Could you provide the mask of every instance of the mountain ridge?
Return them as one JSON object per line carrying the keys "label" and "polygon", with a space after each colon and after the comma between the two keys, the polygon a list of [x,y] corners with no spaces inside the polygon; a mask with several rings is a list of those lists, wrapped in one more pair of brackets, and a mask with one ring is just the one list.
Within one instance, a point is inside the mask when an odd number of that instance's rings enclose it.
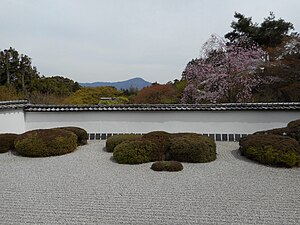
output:
{"label": "mountain ridge", "polygon": [[143,88],[151,85],[152,83],[147,81],[142,78],[138,77],[136,77],[124,81],[110,82],[99,82],[83,83],[79,83],[81,86],[86,87],[91,87],[108,86],[112,86],[118,89],[119,90],[124,89],[124,90],[132,88],[135,88],[139,90]]}

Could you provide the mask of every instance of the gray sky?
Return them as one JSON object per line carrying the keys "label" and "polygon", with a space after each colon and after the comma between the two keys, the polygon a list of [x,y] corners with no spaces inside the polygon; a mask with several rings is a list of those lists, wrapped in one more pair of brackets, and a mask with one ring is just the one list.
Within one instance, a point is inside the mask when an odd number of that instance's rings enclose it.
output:
{"label": "gray sky", "polygon": [[0,16],[0,50],[13,47],[21,53],[28,55],[33,59],[33,63],[43,75],[49,76],[56,75],[62,75],[79,82],[108,81],[124,80],[139,76],[151,82],[163,83],[181,78],[181,74],[188,62],[193,58],[198,57],[201,46],[213,33],[222,36],[231,30],[230,26],[235,11],[252,17],[254,22],[262,22],[263,18],[268,16],[269,11],[273,11],[277,17],[293,23],[296,31],[300,31],[300,0],[294,0],[206,0],[1,0],[0,7],[1,11]]}

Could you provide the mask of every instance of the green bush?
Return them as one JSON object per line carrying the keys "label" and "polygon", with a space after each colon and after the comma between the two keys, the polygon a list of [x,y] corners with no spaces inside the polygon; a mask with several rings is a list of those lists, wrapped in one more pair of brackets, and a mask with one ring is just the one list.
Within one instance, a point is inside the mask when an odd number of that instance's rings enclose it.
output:
{"label": "green bush", "polygon": [[88,135],[87,131],[81,128],[77,127],[59,127],[59,129],[61,129],[73,132],[77,137],[77,144],[79,145],[83,145],[87,144],[88,136]]}
{"label": "green bush", "polygon": [[241,139],[239,143],[240,147],[239,149],[242,155],[246,156],[248,158],[267,165],[285,167],[289,167],[300,166],[300,146],[298,142],[294,139],[290,137],[286,136],[279,135],[273,134],[256,134],[254,135],[250,135]]}
{"label": "green bush", "polygon": [[200,136],[204,136],[196,133],[192,133],[186,132],[184,133],[172,133],[171,136],[172,139],[185,136],[194,137],[196,138]]}
{"label": "green bush", "polygon": [[157,147],[158,148],[152,149],[151,153],[151,157],[154,161],[169,160],[170,160],[169,152],[170,146],[170,141],[172,136],[170,133],[163,131],[154,131],[143,135],[143,139],[148,140],[155,143]]}
{"label": "green bush", "polygon": [[29,131],[18,136],[15,141],[15,146],[16,152],[23,156],[34,157],[43,157],[61,155],[72,152],[76,149],[77,145],[77,136],[72,132],[66,130],[60,129],[42,129],[36,130]]}
{"label": "green bush", "polygon": [[157,148],[156,144],[148,140],[146,140],[142,138],[138,139],[128,140],[121,143],[115,147],[113,153],[113,157],[118,163],[123,164],[138,164],[153,161],[151,158],[151,151],[156,148]]}
{"label": "green bush", "polygon": [[155,171],[172,171],[170,172],[176,171],[180,171],[183,169],[183,165],[180,162],[176,161],[157,161],[152,164],[151,169]]}
{"label": "green bush", "polygon": [[170,155],[171,159],[182,162],[203,163],[212,161],[216,159],[216,145],[214,141],[208,137],[197,134],[191,133],[193,134],[186,133],[181,134],[176,134],[170,141]]}
{"label": "green bush", "polygon": [[184,162],[209,162],[216,159],[216,147],[215,142],[208,137],[193,133],[182,133],[172,134],[162,131],[155,131],[146,134],[139,138],[134,137],[133,139],[124,141],[122,136],[109,138],[106,144],[107,151],[113,151],[113,156],[118,163],[131,164],[135,164],[154,161],[167,161],[174,160]]}
{"label": "green bush", "polygon": [[270,130],[260,131],[253,134],[273,134],[277,135],[288,136],[295,139],[299,142],[300,142],[300,120],[296,120],[289,123],[287,127],[271,129]]}
{"label": "green bush", "polygon": [[113,152],[115,147],[119,144],[123,142],[123,141],[130,140],[142,137],[142,135],[134,134],[121,134],[119,135],[114,135],[108,138],[106,142],[106,151],[109,152]]}
{"label": "green bush", "polygon": [[300,143],[300,119],[298,120],[292,121],[287,125],[288,131],[288,136],[289,136],[295,139]]}
{"label": "green bush", "polygon": [[290,128],[300,127],[300,119],[297,120],[293,121],[292,121],[288,123],[287,127]]}
{"label": "green bush", "polygon": [[13,150],[15,149],[14,144],[14,142],[18,135],[16,134],[8,133],[4,133],[6,134],[0,134],[0,153],[4,153],[10,151],[8,150]]}
{"label": "green bush", "polygon": [[260,135],[265,134],[265,135],[268,134],[273,134],[277,135],[288,136],[289,130],[289,128],[285,127],[283,128],[277,128],[268,130],[255,132],[254,135],[258,134],[262,134]]}
{"label": "green bush", "polygon": [[296,127],[288,128],[288,131],[287,135],[292,138],[293,138],[299,142],[300,144],[300,126]]}

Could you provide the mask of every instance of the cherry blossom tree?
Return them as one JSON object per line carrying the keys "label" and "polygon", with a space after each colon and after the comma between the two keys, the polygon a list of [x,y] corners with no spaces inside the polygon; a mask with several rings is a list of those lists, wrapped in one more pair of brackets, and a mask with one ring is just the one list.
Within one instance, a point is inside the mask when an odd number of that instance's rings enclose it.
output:
{"label": "cherry blossom tree", "polygon": [[251,100],[252,90],[265,81],[254,72],[261,67],[266,59],[266,53],[257,45],[244,38],[237,40],[234,42],[227,43],[221,38],[213,34],[210,39],[203,45],[199,59],[195,59],[189,62],[182,75],[182,79],[189,81],[181,101],[184,103],[205,103],[228,102],[246,102]]}

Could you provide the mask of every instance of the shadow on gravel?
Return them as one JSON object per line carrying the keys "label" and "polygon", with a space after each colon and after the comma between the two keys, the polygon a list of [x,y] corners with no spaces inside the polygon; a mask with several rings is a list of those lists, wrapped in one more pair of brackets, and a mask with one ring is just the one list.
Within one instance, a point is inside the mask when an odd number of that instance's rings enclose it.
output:
{"label": "shadow on gravel", "polygon": [[10,153],[15,156],[24,157],[22,156],[15,150],[10,150]]}
{"label": "shadow on gravel", "polygon": [[234,157],[235,158],[242,161],[253,164],[261,165],[261,164],[255,161],[249,159],[244,156],[242,156],[239,150],[240,149],[235,149],[237,150],[232,150],[231,153]]}
{"label": "shadow on gravel", "polygon": [[114,159],[112,155],[110,158],[110,160],[111,162],[116,163],[118,164]]}

